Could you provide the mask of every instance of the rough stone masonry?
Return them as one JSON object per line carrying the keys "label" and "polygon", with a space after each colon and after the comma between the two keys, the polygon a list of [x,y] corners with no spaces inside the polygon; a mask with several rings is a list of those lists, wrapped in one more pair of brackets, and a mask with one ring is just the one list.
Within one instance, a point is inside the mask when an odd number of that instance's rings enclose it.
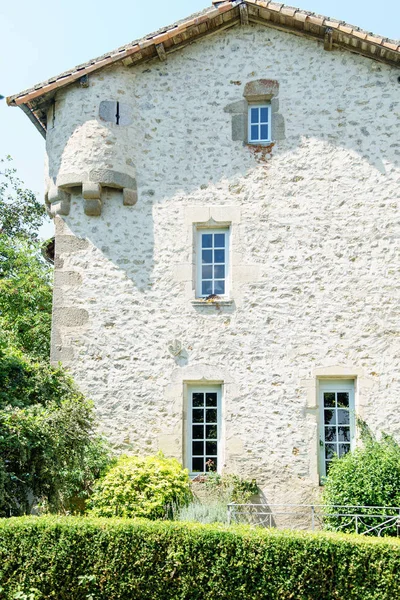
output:
{"label": "rough stone masonry", "polygon": [[[355,380],[355,411],[375,431],[400,435],[399,252],[400,111],[398,69],[340,49],[327,53],[321,43],[253,23],[217,33],[162,59],[128,68],[120,63],[90,75],[89,86],[72,86],[59,90],[48,118],[47,151],[49,159],[48,200],[57,214],[52,362],[67,365],[82,390],[94,400],[103,429],[117,448],[134,453],[153,453],[160,449],[186,463],[187,387],[191,382],[223,385],[221,452],[223,470],[258,480],[267,502],[307,502],[319,491],[320,405],[317,386],[323,378]],[[231,297],[223,302],[196,301],[195,231],[198,224],[231,227]],[[274,142],[265,147],[246,144],[247,94],[257,96],[258,85],[272,103]]]}

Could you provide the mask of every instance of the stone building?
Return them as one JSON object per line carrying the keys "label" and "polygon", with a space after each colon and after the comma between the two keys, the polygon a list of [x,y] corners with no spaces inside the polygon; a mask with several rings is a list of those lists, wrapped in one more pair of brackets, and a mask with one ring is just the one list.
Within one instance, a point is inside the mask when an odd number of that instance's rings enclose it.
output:
{"label": "stone building", "polygon": [[400,376],[399,311],[400,45],[346,24],[271,2],[239,1],[214,2],[211,8],[7,99],[10,105],[20,106],[46,138],[48,159],[46,203],[55,220],[56,234],[52,362],[67,366],[84,392],[94,400],[104,430],[117,447],[142,454],[162,450],[182,461],[193,474],[211,468],[256,478],[269,502],[305,502],[313,498],[335,452],[344,454],[357,442],[356,415],[378,433],[383,431],[399,436]]}

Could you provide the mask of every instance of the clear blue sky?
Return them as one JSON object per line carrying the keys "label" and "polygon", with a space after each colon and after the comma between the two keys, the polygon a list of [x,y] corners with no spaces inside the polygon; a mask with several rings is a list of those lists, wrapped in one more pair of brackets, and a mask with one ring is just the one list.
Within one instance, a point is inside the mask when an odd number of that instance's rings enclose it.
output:
{"label": "clear blue sky", "polygon": [[[87,60],[104,53],[211,5],[211,0],[152,0],[148,2],[141,0],[121,0],[114,2],[103,0],[41,0],[35,3],[31,0],[9,1],[3,0],[0,7],[1,54],[0,59],[0,95],[9,96]],[[10,154],[26,186],[43,196],[43,172],[44,140],[20,109],[7,107],[4,99],[0,104],[0,157]],[[378,2],[371,0],[289,0],[287,4],[343,20],[349,23],[390,38],[400,39],[400,0],[382,0]],[[50,227],[44,233],[50,233]]]}

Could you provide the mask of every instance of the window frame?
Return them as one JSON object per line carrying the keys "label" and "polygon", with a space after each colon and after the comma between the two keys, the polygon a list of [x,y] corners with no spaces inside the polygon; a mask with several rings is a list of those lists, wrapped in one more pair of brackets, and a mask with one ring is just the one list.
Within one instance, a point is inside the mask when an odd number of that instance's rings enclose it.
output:
{"label": "window frame", "polygon": [[[192,425],[193,425],[192,400],[192,394],[196,392],[206,393],[208,392],[217,393],[217,467],[216,472],[221,473],[221,453],[222,405],[222,385],[200,385],[191,384],[187,386],[187,395],[186,399],[187,411],[187,436],[186,459],[186,465],[189,471],[190,477],[195,477],[203,474],[207,471],[192,471],[192,462],[193,454],[192,449],[193,435]],[[204,436],[201,441],[207,441]],[[206,452],[203,457],[207,457]]]}
{"label": "window frame", "polygon": [[355,408],[355,379],[318,379],[319,430],[319,466],[320,482],[323,483],[323,478],[326,477],[325,436],[324,403],[324,392],[349,392],[349,417],[350,439],[350,451],[354,450],[356,443],[356,431]]}
{"label": "window frame", "polygon": [[[248,112],[247,116],[248,120],[248,124],[247,135],[249,144],[262,145],[271,143],[272,139],[272,116],[271,103],[266,101],[265,102],[249,103],[248,106]],[[259,119],[257,123],[259,130],[259,136],[257,140],[252,140],[251,131],[252,124],[251,119],[251,110],[254,108],[267,108],[268,114],[268,122],[263,122]],[[264,139],[260,138],[261,125],[267,123],[268,127],[268,138]]]}
{"label": "window frame", "polygon": [[[228,224],[228,226],[216,228],[208,227],[201,227],[197,226],[196,231],[196,298],[203,299],[207,298],[210,294],[202,294],[202,284],[204,280],[206,281],[209,279],[203,279],[202,274],[202,249],[202,235],[207,233],[214,234],[222,233],[225,234],[225,244],[224,248],[225,252],[225,262],[223,263],[225,267],[225,276],[223,279],[225,283],[225,290],[224,294],[215,294],[225,300],[230,298],[230,250],[231,228]],[[214,260],[211,264],[214,269],[215,264]],[[211,281],[214,282],[215,278],[212,277]],[[212,245],[212,250],[215,248]],[[212,291],[211,294],[216,293]]]}

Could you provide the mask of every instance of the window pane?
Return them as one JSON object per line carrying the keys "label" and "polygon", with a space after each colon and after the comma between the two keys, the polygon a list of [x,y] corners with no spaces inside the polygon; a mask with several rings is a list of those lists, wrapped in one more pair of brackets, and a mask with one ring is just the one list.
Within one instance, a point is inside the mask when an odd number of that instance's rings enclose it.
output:
{"label": "window pane", "polygon": [[327,476],[331,465],[331,462],[330,461],[326,461],[325,467],[326,471],[326,474]]}
{"label": "window pane", "polygon": [[216,279],[220,279],[225,278],[225,266],[223,265],[218,265],[214,267],[214,278]]}
{"label": "window pane", "polygon": [[337,451],[337,445],[335,444],[326,444],[325,447],[325,455],[326,459],[332,459],[336,453]]}
{"label": "window pane", "polygon": [[193,409],[192,414],[192,419],[193,423],[203,423],[204,421],[204,411],[201,409]]}
{"label": "window pane", "polygon": [[198,393],[198,392],[192,394],[192,403],[193,407],[202,407],[204,404],[204,394],[202,393]]}
{"label": "window pane", "polygon": [[207,394],[206,392],[206,406],[209,407],[216,407],[217,405],[217,393],[213,392],[213,393],[208,392]]}
{"label": "window pane", "polygon": [[207,425],[206,428],[206,439],[217,439],[217,425]]}
{"label": "window pane", "polygon": [[329,424],[332,425],[336,424],[336,411],[334,410],[325,410],[324,413],[324,420],[325,424]]}
{"label": "window pane", "polygon": [[225,261],[225,250],[221,249],[217,250],[214,250],[214,262],[217,263],[224,263]]}
{"label": "window pane", "polygon": [[225,294],[225,281],[221,280],[217,280],[219,281],[214,281],[214,293],[218,295],[222,295]]}
{"label": "window pane", "polygon": [[206,442],[206,454],[209,455],[217,455],[217,442],[215,441],[211,441],[213,442]]}
{"label": "window pane", "polygon": [[204,426],[202,425],[193,425],[192,428],[192,438],[197,440],[199,439],[203,439],[204,435]]}
{"label": "window pane", "polygon": [[339,441],[346,442],[350,442],[350,428],[348,427],[339,427],[338,430]]}
{"label": "window pane", "polygon": [[195,455],[204,455],[204,442],[202,441],[193,441],[192,444],[192,454]]}
{"label": "window pane", "polygon": [[206,409],[206,422],[209,423],[217,423],[217,410],[215,409]]}
{"label": "window pane", "polygon": [[212,294],[212,282],[210,281],[203,281],[202,284],[202,295],[205,296]]}
{"label": "window pane", "polygon": [[260,122],[263,123],[267,123],[268,121],[268,107],[263,107],[261,108],[260,109]]}
{"label": "window pane", "polygon": [[339,457],[341,457],[348,453],[350,450],[350,444],[339,444]]}
{"label": "window pane", "polygon": [[219,248],[224,248],[225,246],[225,234],[220,234],[214,234],[214,247]]}
{"label": "window pane", "polygon": [[344,409],[342,409],[337,411],[338,413],[338,424],[341,425],[346,425],[350,423],[350,418],[349,411]]}
{"label": "window pane", "polygon": [[260,130],[261,128],[261,132],[260,139],[263,140],[267,140],[269,139],[268,132],[268,125],[264,124],[265,125],[261,125]]}
{"label": "window pane", "polygon": [[258,132],[259,128],[258,125],[252,125],[251,128],[251,140],[253,140],[257,141],[258,139]]}
{"label": "window pane", "polygon": [[215,457],[207,457],[206,460],[206,471],[216,471],[217,467],[217,458]]}
{"label": "window pane", "polygon": [[213,271],[212,265],[208,265],[204,266],[203,264],[202,269],[202,279],[212,279],[212,269]]}
{"label": "window pane", "polygon": [[335,407],[335,393],[331,392],[324,392],[324,407]]}
{"label": "window pane", "polygon": [[202,253],[202,263],[209,264],[213,263],[212,262],[212,250],[203,250]]}
{"label": "window pane", "polygon": [[336,431],[336,427],[325,427],[325,441],[330,442],[336,442],[337,440]]}
{"label": "window pane", "polygon": [[192,472],[204,472],[204,459],[202,458],[193,458],[192,461]]}
{"label": "window pane", "polygon": [[259,121],[259,109],[257,108],[251,108],[251,123],[258,123]]}
{"label": "window pane", "polygon": [[202,234],[202,248],[211,248],[212,246],[212,234],[208,234],[208,233],[206,234]]}
{"label": "window pane", "polygon": [[347,392],[341,392],[337,393],[337,401],[338,407],[348,408],[349,406],[349,393]]}

